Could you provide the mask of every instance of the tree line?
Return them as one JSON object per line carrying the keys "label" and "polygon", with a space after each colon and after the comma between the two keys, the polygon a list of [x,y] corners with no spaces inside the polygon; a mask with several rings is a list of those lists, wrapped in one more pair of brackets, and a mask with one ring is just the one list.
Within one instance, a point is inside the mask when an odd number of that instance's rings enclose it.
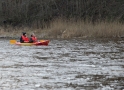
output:
{"label": "tree line", "polygon": [[124,22],[124,0],[1,0],[1,10],[0,14],[2,18],[4,18],[3,24],[10,24],[14,26],[24,25],[26,26],[30,26],[34,23],[36,23],[39,27],[39,25],[43,27],[41,28],[45,27],[43,25],[45,22],[46,24],[50,22],[50,21],[60,17],[69,20],[69,19],[80,20],[89,21],[95,23],[95,22],[108,21],[114,21],[116,20],[120,22]]}

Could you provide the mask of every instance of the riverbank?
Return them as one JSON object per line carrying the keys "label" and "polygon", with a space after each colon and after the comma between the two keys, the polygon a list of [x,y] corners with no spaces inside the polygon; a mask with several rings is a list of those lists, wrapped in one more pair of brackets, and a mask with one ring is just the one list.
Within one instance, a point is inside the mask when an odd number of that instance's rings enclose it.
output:
{"label": "riverbank", "polygon": [[90,22],[78,21],[77,22],[73,21],[69,20],[71,21],[61,20],[63,19],[57,19],[50,23],[48,27],[41,29],[43,28],[36,29],[36,27],[35,26],[31,27],[17,27],[7,26],[6,28],[4,27],[0,27],[0,37],[3,38],[9,37],[12,38],[16,38],[21,37],[19,36],[23,33],[21,32],[27,32],[28,37],[29,35],[30,37],[31,33],[35,33],[38,38],[64,38],[62,39],[69,38],[124,38],[124,25],[120,23],[116,22],[103,22],[95,23],[95,24]]}

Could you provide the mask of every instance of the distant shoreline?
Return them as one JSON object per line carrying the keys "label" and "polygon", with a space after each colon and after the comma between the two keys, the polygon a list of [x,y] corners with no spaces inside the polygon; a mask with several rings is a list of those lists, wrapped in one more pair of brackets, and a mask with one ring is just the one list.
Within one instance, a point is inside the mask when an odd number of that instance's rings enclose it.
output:
{"label": "distant shoreline", "polygon": [[0,27],[0,38],[19,38],[21,36],[22,32],[26,32],[28,37],[33,33],[39,38],[52,38],[61,39],[78,38],[84,38],[82,39],[91,38],[124,38],[124,25],[122,23],[114,22],[98,22],[94,24],[90,22],[79,21],[75,22],[76,21],[68,21],[68,22],[65,20],[60,19],[56,20],[50,23],[50,26],[45,28],[41,28],[37,29],[32,27],[28,28],[30,27],[13,27],[9,26],[5,28],[4,27]]}

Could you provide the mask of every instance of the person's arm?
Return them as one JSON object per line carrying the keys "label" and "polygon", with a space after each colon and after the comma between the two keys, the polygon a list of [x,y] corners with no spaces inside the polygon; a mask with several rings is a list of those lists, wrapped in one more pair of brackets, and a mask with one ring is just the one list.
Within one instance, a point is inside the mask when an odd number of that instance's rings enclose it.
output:
{"label": "person's arm", "polygon": [[24,43],[24,40],[22,39],[22,35],[20,38],[20,43]]}
{"label": "person's arm", "polygon": [[33,41],[31,37],[29,41],[31,43],[33,43]]}

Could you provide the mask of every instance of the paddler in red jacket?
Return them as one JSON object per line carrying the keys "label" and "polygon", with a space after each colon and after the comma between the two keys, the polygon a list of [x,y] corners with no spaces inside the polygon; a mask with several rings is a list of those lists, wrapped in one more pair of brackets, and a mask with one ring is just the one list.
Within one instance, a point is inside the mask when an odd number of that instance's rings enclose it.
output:
{"label": "paddler in red jacket", "polygon": [[20,38],[20,42],[23,43],[28,43],[29,42],[29,38],[27,37],[25,32],[23,32],[22,36]]}
{"label": "paddler in red jacket", "polygon": [[37,42],[37,37],[33,34],[35,33],[31,34],[30,43],[34,43]]}

